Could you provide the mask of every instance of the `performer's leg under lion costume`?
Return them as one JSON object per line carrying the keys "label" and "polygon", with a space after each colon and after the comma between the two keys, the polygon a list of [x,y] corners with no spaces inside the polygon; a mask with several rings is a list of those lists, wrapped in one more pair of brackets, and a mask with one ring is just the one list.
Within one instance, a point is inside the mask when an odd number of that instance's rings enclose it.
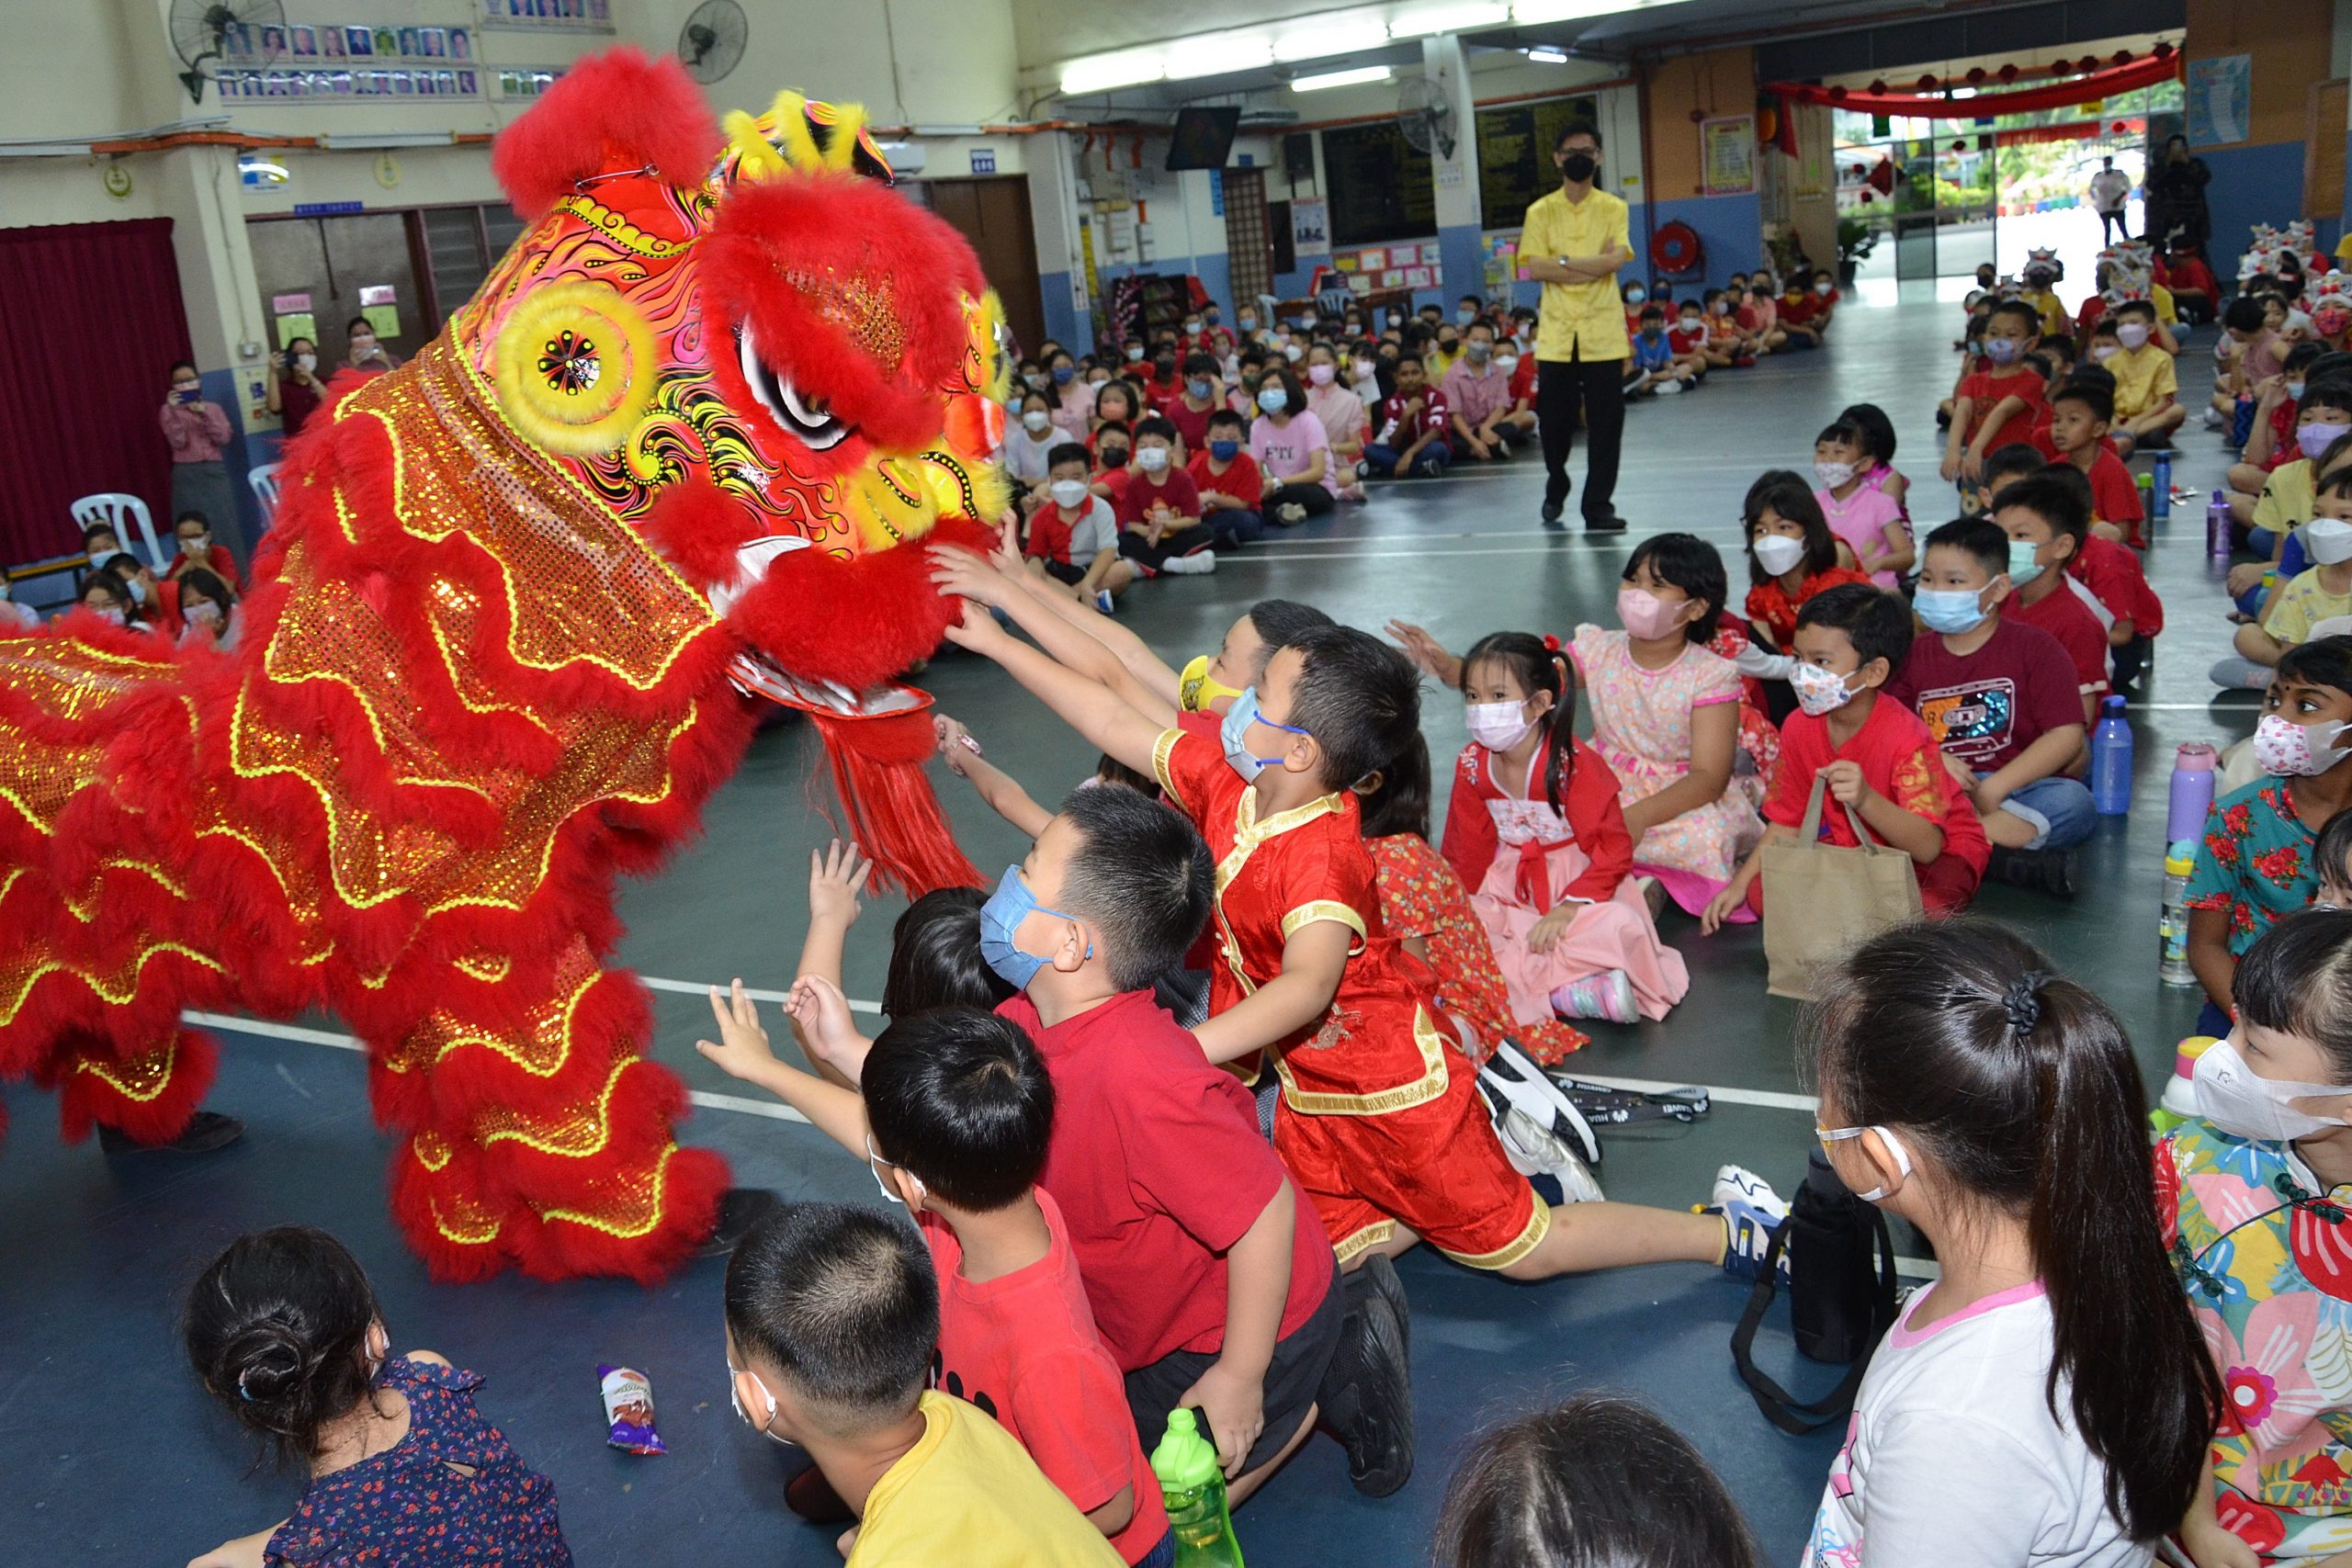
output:
{"label": "performer's leg under lion costume", "polygon": [[616,938],[612,877],[655,865],[741,758],[762,691],[816,716],[858,835],[907,887],[972,879],[920,778],[931,739],[921,696],[888,680],[937,643],[953,609],[929,588],[919,536],[981,542],[1004,497],[987,458],[1001,431],[997,312],[967,246],[897,193],[854,114],[784,96],[762,120],[730,116],[724,139],[679,69],[627,51],[582,63],[498,141],[493,166],[531,227],[436,340],[396,373],[337,385],[338,402],[292,446],[237,653],[178,652],[76,614],[48,635],[0,641],[0,1075],[53,1086],[69,1138],[107,1124],[146,1142],[175,1136],[210,1083],[216,1047],[181,1021],[184,1008],[283,1015],[330,1005],[368,1042],[375,1114],[396,1136],[391,1201],[402,1228],[438,1276],[663,1272],[708,1232],[726,1176],[718,1156],[674,1143],[682,1086],[642,1056],[651,1015],[641,987],[602,966]]}

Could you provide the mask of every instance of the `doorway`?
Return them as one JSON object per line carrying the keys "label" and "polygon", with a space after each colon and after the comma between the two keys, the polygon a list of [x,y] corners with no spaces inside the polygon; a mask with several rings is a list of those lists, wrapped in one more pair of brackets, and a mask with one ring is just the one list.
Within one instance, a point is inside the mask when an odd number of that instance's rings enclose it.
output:
{"label": "doorway", "polygon": [[[247,220],[256,277],[266,308],[283,296],[307,296],[306,303],[288,314],[309,317],[320,352],[322,376],[340,367],[345,354],[347,322],[376,306],[379,341],[403,362],[430,340],[440,321],[420,280],[430,273],[418,265],[413,212],[392,211],[323,218],[257,218]],[[390,289],[390,317],[381,315],[381,289]],[[273,327],[269,349],[281,350],[280,333]]]}
{"label": "doorway", "polygon": [[1008,326],[1023,352],[1032,352],[1046,339],[1035,244],[1026,175],[999,175],[910,181],[904,186],[910,197],[926,206],[963,234],[974,248],[988,283],[997,291]]}

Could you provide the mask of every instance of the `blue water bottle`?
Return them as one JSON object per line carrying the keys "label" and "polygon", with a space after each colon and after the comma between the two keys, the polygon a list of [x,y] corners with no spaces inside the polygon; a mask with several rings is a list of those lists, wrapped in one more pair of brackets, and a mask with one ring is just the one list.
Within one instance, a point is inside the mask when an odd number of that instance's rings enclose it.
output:
{"label": "blue water bottle", "polygon": [[2101,716],[2090,741],[2090,787],[2097,813],[2106,816],[2123,816],[2129,813],[2132,782],[2133,736],[2124,715],[2124,697],[2112,694],[2103,700]]}
{"label": "blue water bottle", "polygon": [[2152,487],[2149,501],[2149,513],[2152,520],[2168,519],[2171,503],[2171,453],[2160,450],[2154,455],[2151,472]]}

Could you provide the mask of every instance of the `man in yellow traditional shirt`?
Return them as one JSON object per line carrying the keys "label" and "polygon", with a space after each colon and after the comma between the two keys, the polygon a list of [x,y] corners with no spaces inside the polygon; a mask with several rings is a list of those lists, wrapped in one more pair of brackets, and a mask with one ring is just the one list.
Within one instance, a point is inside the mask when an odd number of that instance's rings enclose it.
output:
{"label": "man in yellow traditional shirt", "polygon": [[1571,125],[1557,139],[1553,159],[1563,178],[1561,189],[1540,197],[1526,209],[1519,254],[1521,275],[1543,284],[1535,355],[1537,362],[1536,412],[1548,476],[1542,514],[1544,527],[1558,531],[1570,484],[1566,465],[1580,423],[1590,427],[1586,488],[1580,507],[1588,533],[1621,532],[1627,526],[1611,504],[1618,471],[1624,410],[1623,386],[1630,347],[1614,274],[1632,259],[1626,202],[1596,186],[1602,138],[1589,126]]}

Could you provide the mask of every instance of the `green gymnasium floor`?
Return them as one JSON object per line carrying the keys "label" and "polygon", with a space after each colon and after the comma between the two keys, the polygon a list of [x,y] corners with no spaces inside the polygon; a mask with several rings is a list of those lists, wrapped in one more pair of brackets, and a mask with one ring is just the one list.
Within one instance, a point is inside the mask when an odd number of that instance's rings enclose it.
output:
{"label": "green gymnasium floor", "polygon": [[[248,1456],[187,1373],[171,1330],[178,1292],[209,1252],[239,1231],[289,1220],[327,1225],[352,1245],[377,1278],[398,1344],[435,1348],[489,1375],[483,1405],[559,1487],[568,1534],[582,1563],[712,1560],[806,1565],[837,1562],[831,1531],[803,1528],[782,1506],[783,1452],[741,1430],[723,1393],[718,1261],[695,1265],[656,1292],[609,1282],[433,1287],[390,1233],[379,1180],[385,1151],[363,1108],[360,1059],[321,1032],[230,1033],[214,1106],[248,1118],[244,1143],[204,1160],[119,1160],[58,1145],[50,1100],[20,1085],[4,1094],[12,1134],[0,1150],[1,1236],[15,1265],[0,1274],[0,1393],[17,1456],[0,1525],[20,1562],[175,1562],[283,1514],[294,1484],[245,1472]],[[1600,542],[1539,532],[1536,463],[1377,491],[1371,504],[1270,539],[1207,577],[1141,585],[1120,612],[1173,663],[1211,649],[1238,610],[1267,595],[1302,599],[1368,628],[1401,615],[1457,647],[1493,628],[1561,632],[1609,616],[1630,539],[1678,528],[1717,541],[1738,584],[1738,500],[1759,469],[1808,464],[1815,433],[1849,402],[1878,401],[1894,420],[1921,530],[1951,515],[1932,410],[1953,378],[1959,305],[1921,295],[1893,306],[1849,305],[1828,352],[1779,359],[1630,412],[1619,504],[1634,532]],[[1705,1269],[1667,1265],[1522,1288],[1413,1254],[1401,1269],[1412,1295],[1421,1468],[1402,1494],[1374,1504],[1350,1490],[1337,1446],[1318,1439],[1238,1517],[1244,1549],[1258,1565],[1421,1563],[1453,1458],[1481,1422],[1574,1389],[1600,1385],[1642,1396],[1690,1435],[1727,1480],[1773,1562],[1797,1553],[1838,1434],[1791,1440],[1764,1424],[1732,1373],[1724,1344],[1745,1293]],[[707,812],[707,834],[660,877],[626,887],[624,959],[657,985],[658,1055],[700,1091],[686,1139],[725,1149],[741,1179],[796,1196],[875,1201],[865,1173],[804,1126],[759,1113],[691,1049],[709,1022],[700,987],[737,976],[768,992],[788,986],[801,935],[808,852],[830,835],[811,795],[812,739],[795,725],[765,732]],[[2204,671],[2228,646],[2218,570],[2204,559],[2201,492],[2224,468],[2221,442],[2191,423],[2176,462],[2176,480],[2201,491],[2155,538],[2147,564],[2169,618],[2133,720],[2138,750],[2134,812],[2100,824],[2075,905],[1991,886],[1976,910],[2016,926],[2109,999],[2132,1032],[2154,1089],[2198,1002],[2156,978],[2165,780],[2177,742],[2249,733],[2251,694],[2213,702]],[[1671,1205],[1702,1201],[1716,1165],[1738,1158],[1792,1186],[1811,1135],[1789,1003],[1765,998],[1758,927],[1706,938],[1671,911],[1661,929],[1690,963],[1690,996],[1663,1024],[1597,1026],[1579,1074],[1714,1088],[1714,1112],[1698,1127],[1612,1136],[1600,1174],[1611,1198]],[[923,681],[1035,795],[1047,800],[1091,770],[1092,753],[991,667],[950,652]],[[594,1367],[601,1359],[649,1371],[670,1456],[639,1460],[604,1448]],[[972,860],[989,872],[1020,855],[1016,836],[943,773],[941,791]],[[884,904],[853,932],[845,977],[854,998],[878,995],[893,906]],[[1450,694],[1428,692],[1424,728],[1440,760],[1464,740]],[[2211,373],[2211,328],[2195,334],[2180,362],[2186,397],[2200,400]],[[1780,1349],[1775,1369],[1815,1388],[1835,1377]]]}

